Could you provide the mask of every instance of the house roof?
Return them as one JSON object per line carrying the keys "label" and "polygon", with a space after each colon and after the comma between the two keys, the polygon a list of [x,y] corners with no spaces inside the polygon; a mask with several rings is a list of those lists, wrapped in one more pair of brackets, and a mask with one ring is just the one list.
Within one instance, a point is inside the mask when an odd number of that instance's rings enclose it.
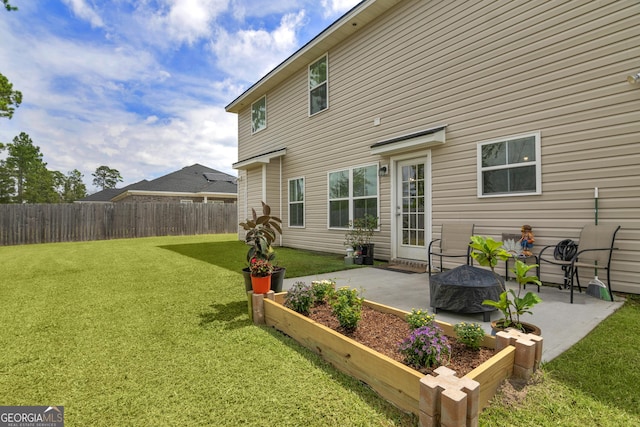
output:
{"label": "house roof", "polygon": [[97,192],[78,201],[83,202],[112,202],[131,195],[167,195],[190,196],[222,196],[237,197],[237,177],[198,164],[194,164],[150,181],[143,180],[120,189],[108,189]]}
{"label": "house roof", "polygon": [[192,165],[150,181],[142,181],[133,185],[127,190],[163,191],[168,192],[211,193],[237,193],[236,177],[207,167],[199,164]]}
{"label": "house roof", "polygon": [[307,66],[334,46],[346,39],[402,0],[363,0],[346,13],[317,36],[306,44],[253,85],[228,105],[226,107],[226,112],[238,113],[269,91],[290,77],[299,70]]}
{"label": "house roof", "polygon": [[106,189],[99,191],[77,201],[78,202],[111,202],[113,198],[133,187],[142,183],[149,181],[143,180],[120,189],[116,188],[110,189]]}

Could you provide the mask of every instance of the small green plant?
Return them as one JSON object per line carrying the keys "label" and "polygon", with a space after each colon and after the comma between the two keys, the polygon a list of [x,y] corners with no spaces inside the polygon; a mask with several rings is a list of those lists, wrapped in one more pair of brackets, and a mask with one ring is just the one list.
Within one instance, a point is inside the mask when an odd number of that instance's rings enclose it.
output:
{"label": "small green plant", "polygon": [[407,363],[412,366],[420,368],[433,366],[438,363],[442,365],[448,364],[451,353],[451,348],[447,338],[443,333],[442,329],[436,325],[423,326],[413,330],[408,337],[399,345],[399,350],[404,356]]}
{"label": "small green plant", "polygon": [[289,308],[301,314],[308,314],[311,307],[316,299],[312,287],[307,286],[304,282],[298,281],[293,284],[287,293],[284,305]]}
{"label": "small green plant", "polygon": [[527,276],[528,272],[533,268],[537,267],[536,263],[529,265],[516,258],[514,268],[510,269],[515,275],[518,286],[518,291],[517,293],[512,289],[502,292],[499,300],[484,300],[483,304],[495,307],[502,312],[503,316],[500,320],[501,326],[506,328],[511,326],[524,331],[520,318],[521,314],[532,314],[531,308],[538,303],[542,301],[538,295],[528,291],[522,298],[521,295],[523,285],[531,283],[539,285],[541,284],[537,276]]}
{"label": "small green plant", "polygon": [[[504,249],[502,242],[496,241],[490,237],[478,236],[471,236],[471,241],[470,246],[473,250],[471,255],[481,266],[488,266],[495,275],[495,268],[499,260],[500,261],[505,261],[512,256]],[[504,290],[505,290],[503,284],[498,280]]]}
{"label": "small green plant", "polygon": [[365,213],[364,217],[355,219],[349,223],[349,229],[345,235],[345,246],[354,248],[354,250],[361,246],[370,244],[375,229],[378,228],[378,218]]}
{"label": "small green plant", "polygon": [[435,318],[435,314],[430,315],[426,310],[416,309],[414,308],[406,317],[407,322],[412,330],[424,326],[430,326],[434,324]]}
{"label": "small green plant", "polygon": [[461,322],[454,325],[454,330],[457,336],[458,340],[465,344],[468,347],[474,350],[478,350],[480,347],[483,339],[485,335],[485,332],[480,324],[476,323],[471,323]]}
{"label": "small green plant", "polygon": [[340,325],[347,330],[351,331],[355,330],[361,317],[362,305],[364,299],[361,297],[356,289],[351,289],[346,286],[335,291],[332,296],[330,302],[333,314],[337,317]]}
{"label": "small green plant", "polygon": [[335,290],[336,282],[333,280],[324,279],[326,280],[311,281],[311,286],[314,296],[314,304],[321,304],[327,301]]}
{"label": "small green plant", "polygon": [[534,276],[527,276],[528,271],[532,268],[537,267],[537,265],[528,265],[515,257],[515,266],[511,271],[515,274],[518,285],[518,290],[517,294],[512,290],[507,290],[506,287],[495,272],[495,267],[500,260],[505,261],[511,258],[511,254],[504,249],[502,242],[497,242],[490,237],[478,236],[471,236],[471,241],[470,245],[473,250],[470,255],[481,265],[490,267],[502,289],[499,300],[484,300],[482,305],[488,305],[496,308],[502,312],[503,318],[498,321],[504,328],[512,326],[524,331],[524,329],[520,321],[520,315],[527,313],[531,314],[530,308],[541,301],[538,295],[528,292],[522,298],[520,295],[524,284],[532,283],[540,285],[538,277]]}

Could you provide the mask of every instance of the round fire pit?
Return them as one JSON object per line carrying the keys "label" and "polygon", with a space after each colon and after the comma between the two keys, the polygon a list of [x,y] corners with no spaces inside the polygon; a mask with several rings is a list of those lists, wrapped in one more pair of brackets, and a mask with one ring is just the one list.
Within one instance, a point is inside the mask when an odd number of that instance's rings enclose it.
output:
{"label": "round fire pit", "polygon": [[481,304],[485,299],[498,300],[503,289],[504,279],[494,274],[490,271],[467,265],[463,265],[430,277],[430,304],[434,313],[439,309],[462,313],[483,313],[483,321],[490,321],[490,312],[497,310],[493,307]]}

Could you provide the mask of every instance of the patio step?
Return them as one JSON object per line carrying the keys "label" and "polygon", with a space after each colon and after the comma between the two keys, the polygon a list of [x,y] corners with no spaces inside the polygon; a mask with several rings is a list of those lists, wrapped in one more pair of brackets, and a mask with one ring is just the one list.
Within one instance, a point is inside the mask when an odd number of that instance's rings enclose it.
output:
{"label": "patio step", "polygon": [[420,269],[423,271],[427,271],[427,262],[423,261],[414,260],[398,258],[394,258],[389,261],[390,266],[391,265],[398,265],[405,266],[413,268]]}

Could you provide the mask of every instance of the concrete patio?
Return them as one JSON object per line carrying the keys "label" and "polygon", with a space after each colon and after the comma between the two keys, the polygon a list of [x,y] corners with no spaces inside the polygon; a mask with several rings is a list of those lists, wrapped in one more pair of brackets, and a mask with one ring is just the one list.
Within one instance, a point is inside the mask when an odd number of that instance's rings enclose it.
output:
{"label": "concrete patio", "polygon": [[[568,290],[561,290],[557,287],[543,286],[539,292],[542,302],[533,308],[533,315],[525,315],[521,320],[534,324],[541,328],[544,340],[543,351],[543,361],[549,361],[561,354],[585,336],[601,322],[622,305],[624,301],[620,298],[614,297],[614,302],[600,300],[585,294],[574,290],[574,304],[569,303],[570,296]],[[373,301],[408,311],[414,309],[426,309],[431,313],[429,290],[429,279],[427,273],[407,273],[372,267],[339,271],[320,275],[284,279],[284,290],[299,281],[309,284],[314,280],[335,279],[338,287],[345,286],[362,289],[364,298]],[[451,312],[439,311],[436,316],[438,320],[454,324],[463,321],[480,323],[489,334],[491,331],[490,322],[482,322],[482,314],[463,314]],[[491,321],[501,317],[501,313],[496,311],[491,314]],[[536,286],[529,285],[526,290],[537,292]],[[516,282],[509,282],[508,287],[517,289]]]}

